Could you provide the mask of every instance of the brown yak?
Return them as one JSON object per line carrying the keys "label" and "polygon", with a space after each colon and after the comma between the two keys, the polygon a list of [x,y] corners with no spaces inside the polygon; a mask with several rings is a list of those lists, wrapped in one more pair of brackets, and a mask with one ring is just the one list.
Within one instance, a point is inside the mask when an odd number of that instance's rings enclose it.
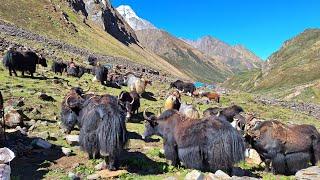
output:
{"label": "brown yak", "polygon": [[320,158],[320,134],[314,126],[310,125],[287,125],[275,120],[271,121],[257,121],[252,117],[246,122],[246,132],[245,139],[259,154],[261,158],[266,164],[266,170],[269,170],[270,164],[272,173],[290,175],[295,173],[299,170],[307,167],[309,164],[316,165]]}

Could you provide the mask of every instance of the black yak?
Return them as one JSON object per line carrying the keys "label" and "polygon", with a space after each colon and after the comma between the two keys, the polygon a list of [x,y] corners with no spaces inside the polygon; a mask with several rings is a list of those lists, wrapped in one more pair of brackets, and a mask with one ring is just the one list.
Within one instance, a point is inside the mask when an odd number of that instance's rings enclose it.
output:
{"label": "black yak", "polygon": [[93,68],[93,74],[95,75],[94,80],[95,82],[95,80],[100,82],[103,85],[105,85],[107,81],[108,75],[108,68],[104,66],[100,65],[99,65]]}
{"label": "black yak", "polygon": [[61,76],[62,74],[62,73],[67,71],[67,64],[63,62],[53,61],[51,68],[51,69],[55,74],[60,73]]}
{"label": "black yak", "polygon": [[181,81],[182,80],[178,80],[174,82],[173,81],[170,85],[170,88],[174,88],[178,89],[178,90],[188,94],[191,96],[195,94],[194,93],[196,90],[196,88],[194,84],[193,83],[189,83]]}
{"label": "black yak", "polygon": [[16,77],[17,75],[16,71],[20,71],[22,72],[22,76],[24,76],[24,72],[26,71],[30,73],[31,77],[33,77],[33,75],[36,71],[36,65],[39,64],[43,66],[43,67],[47,67],[47,62],[45,58],[40,55],[39,57],[35,52],[31,51],[19,52],[20,51],[9,50],[5,55],[3,58],[3,64],[9,71],[9,75],[12,76],[12,71]]}
{"label": "black yak", "polygon": [[119,94],[118,98],[121,103],[122,103],[125,108],[127,113],[126,118],[129,119],[130,119],[132,114],[138,114],[140,106],[140,97],[138,93],[134,91],[129,92],[125,91],[123,91]]}
{"label": "black yak", "polygon": [[[3,97],[1,91],[0,92],[0,111],[1,113],[1,109],[2,111],[4,107],[4,102]],[[0,115],[1,115],[2,114],[0,114]]]}
{"label": "black yak", "polygon": [[123,149],[127,141],[127,132],[125,124],[125,114],[116,97],[109,95],[98,96],[94,95],[85,95],[77,89],[73,89],[66,97],[64,100],[62,109],[64,120],[62,119],[62,125],[70,130],[77,124],[80,128],[79,142],[81,149],[88,153],[89,158],[96,158],[100,156],[108,157],[108,161],[105,162],[108,163],[108,169],[113,170],[117,169],[119,156]]}
{"label": "black yak", "polygon": [[310,162],[314,167],[320,159],[320,134],[314,126],[310,125],[287,125],[282,123],[278,121],[260,121],[253,123],[249,122],[248,123],[249,119],[246,124],[247,125],[251,124],[252,126],[246,127],[246,134],[245,138],[248,143],[259,153],[261,159],[265,162],[266,166],[266,170],[268,171],[270,166],[273,173],[278,174],[291,175],[295,174],[299,170],[308,167]]}
{"label": "black yak", "polygon": [[234,164],[244,159],[245,146],[242,138],[238,132],[227,121],[221,120],[214,116],[199,120],[195,120],[187,118],[175,110],[168,110],[164,112],[157,118],[154,116],[147,117],[144,111],[144,117],[147,121],[143,138],[149,137],[152,135],[160,135],[163,139],[166,159],[171,160],[173,165],[176,166],[180,164],[180,161],[188,168],[214,172],[219,169],[231,173]]}
{"label": "black yak", "polygon": [[234,117],[242,112],[244,112],[243,108],[237,105],[233,105],[225,108],[213,107],[215,108],[209,108],[204,111],[203,114],[204,117],[213,116],[220,116],[218,117],[223,118],[231,123],[232,122],[234,121]]}
{"label": "black yak", "polygon": [[86,68],[79,66],[73,66],[71,67],[67,67],[67,75],[80,78],[86,73]]}

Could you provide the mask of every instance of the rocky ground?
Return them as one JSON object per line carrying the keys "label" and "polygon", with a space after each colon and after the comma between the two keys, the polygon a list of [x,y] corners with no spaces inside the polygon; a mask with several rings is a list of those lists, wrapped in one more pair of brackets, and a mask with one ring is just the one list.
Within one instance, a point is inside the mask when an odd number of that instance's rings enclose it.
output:
{"label": "rocky ground", "polygon": [[11,24],[4,22],[0,20],[0,33],[3,34],[3,37],[21,38],[21,39],[33,41],[34,43],[43,44],[43,48],[35,47],[30,46],[30,44],[14,42],[7,38],[0,38],[0,52],[5,52],[10,45],[14,45],[16,47],[22,47],[30,48],[44,55],[51,60],[61,60],[61,58],[57,55],[57,51],[61,51],[66,53],[73,54],[79,57],[84,61],[79,63],[83,63],[89,56],[96,57],[97,59],[105,64],[120,65],[124,67],[129,70],[134,71],[151,79],[152,80],[158,79],[164,81],[174,78],[168,74],[141,64],[135,63],[125,58],[109,56],[100,54],[84,49],[56,40],[51,39],[47,37],[34,33],[28,31]]}

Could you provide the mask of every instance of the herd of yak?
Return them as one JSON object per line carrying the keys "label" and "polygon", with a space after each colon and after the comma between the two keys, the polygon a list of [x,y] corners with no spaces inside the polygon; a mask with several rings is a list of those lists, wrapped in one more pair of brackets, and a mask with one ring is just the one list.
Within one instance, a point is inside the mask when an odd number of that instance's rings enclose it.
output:
{"label": "herd of yak", "polygon": [[[209,108],[201,113],[192,105],[181,102],[181,95],[186,94],[192,96],[204,96],[219,103],[220,97],[217,93],[199,92],[193,84],[178,80],[170,84],[170,88],[174,89],[166,98],[164,105],[164,110],[158,117],[153,113],[147,112],[148,108],[144,110],[143,116],[146,121],[145,128],[142,138],[146,140],[153,135],[159,135],[164,139],[163,144],[165,156],[173,165],[213,172],[220,169],[231,174],[234,164],[245,159],[245,150],[249,147],[255,149],[266,166],[266,170],[270,170],[274,173],[287,175],[292,174],[301,169],[317,163],[320,159],[320,134],[313,125],[287,125],[277,121],[266,121],[260,120],[251,115],[243,115],[244,111],[240,106],[234,105],[225,108],[215,107]],[[126,125],[127,120],[131,118],[132,114],[139,112],[141,95],[145,92],[146,85],[151,82],[135,75],[131,72],[119,78],[108,78],[108,68],[100,64],[93,58],[88,58],[89,64],[94,67],[90,70],[96,80],[104,84],[112,80],[118,85],[128,85],[130,92],[122,91],[117,97],[108,94],[102,95],[97,95],[93,93],[88,93],[79,87],[72,88],[65,96],[61,105],[61,117],[62,127],[68,134],[77,126],[80,130],[80,146],[83,151],[87,152],[90,158],[104,157],[108,169],[115,170],[119,167],[119,158],[128,140]],[[21,51],[9,50],[3,58],[3,64],[9,71],[10,76],[17,71],[25,72],[29,72],[32,77],[38,63],[47,68],[46,59],[31,51]],[[66,70],[67,74],[79,77],[88,70],[80,67],[60,62],[53,62],[52,71],[61,73]],[[0,102],[4,101],[0,92]]]}

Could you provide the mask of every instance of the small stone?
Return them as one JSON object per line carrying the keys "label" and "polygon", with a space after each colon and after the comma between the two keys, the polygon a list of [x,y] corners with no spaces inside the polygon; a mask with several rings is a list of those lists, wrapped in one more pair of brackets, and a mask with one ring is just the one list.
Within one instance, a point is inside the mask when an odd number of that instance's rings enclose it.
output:
{"label": "small stone", "polygon": [[62,147],[61,149],[64,155],[69,156],[72,154],[72,150],[69,148]]}
{"label": "small stone", "polygon": [[205,180],[217,180],[220,178],[218,176],[212,173],[208,173],[205,178]]}
{"label": "small stone", "polygon": [[120,176],[121,175],[126,174],[129,172],[125,170],[111,171],[107,169],[104,170],[96,172],[96,174],[101,175],[99,176],[103,179],[108,179]]}
{"label": "small stone", "polygon": [[101,162],[95,166],[95,169],[99,171],[100,170],[102,170],[106,168],[107,166],[106,167],[106,163],[107,162],[103,161]]}
{"label": "small stone", "polygon": [[195,170],[192,171],[185,176],[185,180],[202,180],[204,179],[204,175],[201,171]]}
{"label": "small stone", "polygon": [[320,178],[320,167],[316,166],[314,166],[304,169],[300,170],[295,174],[295,178],[298,180],[306,180],[304,179],[313,180],[319,180]]}
{"label": "small stone", "polygon": [[215,175],[222,179],[228,179],[231,177],[229,175],[224,172],[220,170],[217,170],[215,173]]}
{"label": "small stone", "polygon": [[245,154],[247,158],[247,162],[258,165],[262,163],[262,161],[260,157],[260,156],[256,150],[252,149],[246,149],[246,153]]}
{"label": "small stone", "polygon": [[22,117],[18,111],[16,110],[11,110],[7,112],[4,117],[5,117],[5,122],[6,126],[11,127],[15,127],[19,125],[23,122]]}
{"label": "small stone", "polygon": [[68,176],[71,180],[76,180],[80,179],[75,173],[71,172],[70,173],[69,171]]}
{"label": "small stone", "polygon": [[97,174],[94,174],[87,176],[87,179],[90,180],[95,180],[100,178],[100,175]]}
{"label": "small stone", "polygon": [[72,146],[76,146],[79,145],[79,135],[67,135],[66,138],[67,143]]}
{"label": "small stone", "polygon": [[35,129],[35,125],[33,125],[29,127],[28,131],[33,131]]}
{"label": "small stone", "polygon": [[41,125],[46,126],[48,126],[48,122],[47,121],[43,121],[42,120]]}

